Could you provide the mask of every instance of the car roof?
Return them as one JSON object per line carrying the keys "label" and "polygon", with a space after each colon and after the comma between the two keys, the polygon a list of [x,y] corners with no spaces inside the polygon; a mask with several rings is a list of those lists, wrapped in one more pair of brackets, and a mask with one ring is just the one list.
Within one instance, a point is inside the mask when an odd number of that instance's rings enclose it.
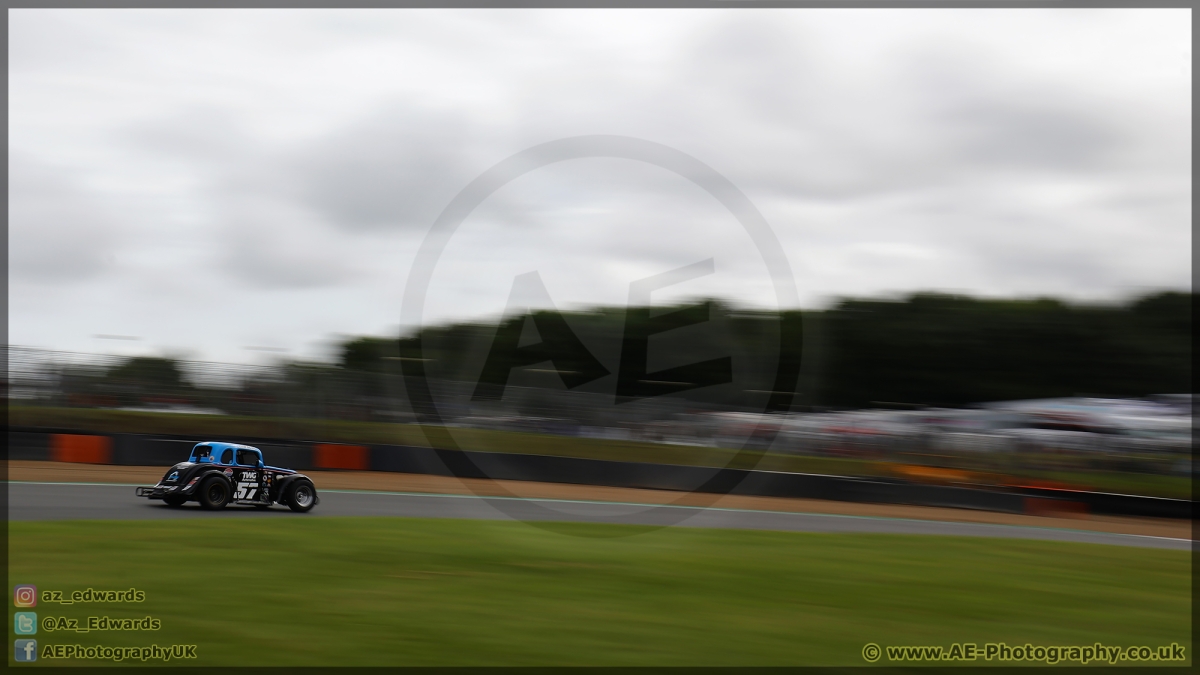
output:
{"label": "car roof", "polygon": [[226,449],[241,449],[252,450],[261,453],[260,449],[255,447],[246,445],[233,443],[212,441],[207,441],[196,444],[193,448],[193,453],[198,446],[209,446],[212,450],[214,455]]}

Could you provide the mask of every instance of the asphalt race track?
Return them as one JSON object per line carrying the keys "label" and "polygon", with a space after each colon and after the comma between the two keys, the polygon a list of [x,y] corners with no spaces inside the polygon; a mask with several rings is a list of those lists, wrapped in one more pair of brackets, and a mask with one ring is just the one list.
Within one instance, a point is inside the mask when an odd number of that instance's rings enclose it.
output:
{"label": "asphalt race track", "polygon": [[341,491],[320,491],[320,504],[308,514],[297,514],[279,505],[266,510],[232,505],[219,512],[206,512],[193,503],[174,509],[160,502],[134,497],[134,486],[67,483],[9,483],[9,521],[78,520],[82,519],[121,520],[172,518],[278,518],[343,516],[395,516],[404,517],[589,522],[833,533],[875,533],[973,536],[1046,540],[1185,550],[1191,549],[1190,540],[1088,531],[989,524],[743,510],[538,499],[512,499],[451,495]]}

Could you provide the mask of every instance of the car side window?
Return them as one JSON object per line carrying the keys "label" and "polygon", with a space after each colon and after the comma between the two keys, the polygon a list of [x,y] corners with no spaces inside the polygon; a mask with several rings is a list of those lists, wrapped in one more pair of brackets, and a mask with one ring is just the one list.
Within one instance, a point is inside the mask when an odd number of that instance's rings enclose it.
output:
{"label": "car side window", "polygon": [[232,449],[226,449],[221,456],[221,464],[232,464],[233,457],[233,453]]}
{"label": "car side window", "polygon": [[237,464],[244,466],[257,466],[258,457],[254,452],[247,450],[237,450]]}

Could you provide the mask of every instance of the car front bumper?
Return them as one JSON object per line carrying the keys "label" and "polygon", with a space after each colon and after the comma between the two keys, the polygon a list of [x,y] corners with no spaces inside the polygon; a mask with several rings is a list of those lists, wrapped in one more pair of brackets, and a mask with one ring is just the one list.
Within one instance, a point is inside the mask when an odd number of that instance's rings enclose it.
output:
{"label": "car front bumper", "polygon": [[166,485],[161,483],[152,487],[135,487],[135,496],[153,499],[162,499],[168,496],[177,495],[186,495],[190,496],[194,489],[196,481],[194,480],[186,485]]}

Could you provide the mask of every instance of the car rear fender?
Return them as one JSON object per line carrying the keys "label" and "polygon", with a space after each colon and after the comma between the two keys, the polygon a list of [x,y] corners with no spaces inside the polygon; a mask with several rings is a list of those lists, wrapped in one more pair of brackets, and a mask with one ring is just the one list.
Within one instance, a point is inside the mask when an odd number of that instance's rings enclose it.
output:
{"label": "car rear fender", "polygon": [[192,479],[196,479],[190,490],[185,489],[185,492],[190,495],[194,495],[204,481],[210,476],[216,476],[225,481],[230,490],[230,494],[233,494],[234,485],[232,480],[224,474],[222,468],[216,466],[206,465],[197,465],[196,469],[190,473],[183,485],[190,483]]}

